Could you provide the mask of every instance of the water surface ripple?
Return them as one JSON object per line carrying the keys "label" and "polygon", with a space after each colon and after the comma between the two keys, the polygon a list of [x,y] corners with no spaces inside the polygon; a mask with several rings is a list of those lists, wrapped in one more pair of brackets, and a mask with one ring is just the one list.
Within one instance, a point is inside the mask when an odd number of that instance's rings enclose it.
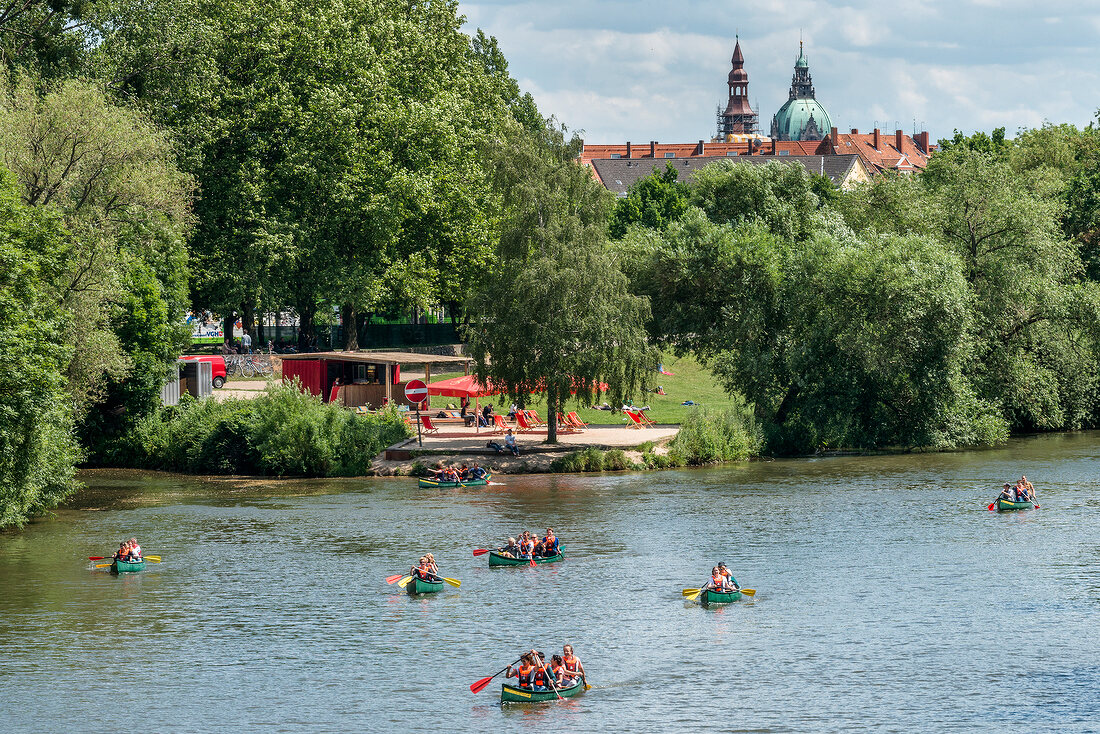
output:
{"label": "water surface ripple", "polygon": [[[422,492],[410,479],[266,482],[100,473],[89,476],[89,488],[53,518],[0,537],[0,732],[270,732],[511,731],[525,730],[662,732],[702,724],[723,731],[1100,731],[1100,498],[1100,433],[1016,439],[1002,450],[945,454],[763,462],[742,466],[643,474],[507,477],[505,486]],[[561,705],[500,707],[498,684],[472,696],[468,685],[506,665],[524,647],[552,651],[571,641],[584,661],[594,689]],[[566,549],[566,562],[537,568],[490,569],[470,552],[525,528],[539,530],[554,526]],[[756,599],[709,611],[684,602],[680,588],[699,585],[719,559],[727,562],[744,585],[759,589]],[[462,586],[428,598],[410,598],[382,581],[428,550]],[[113,578],[82,558],[105,553],[131,534],[165,561],[142,574]],[[1035,482],[1044,509],[1018,513],[987,513],[996,485],[1023,473]]]}

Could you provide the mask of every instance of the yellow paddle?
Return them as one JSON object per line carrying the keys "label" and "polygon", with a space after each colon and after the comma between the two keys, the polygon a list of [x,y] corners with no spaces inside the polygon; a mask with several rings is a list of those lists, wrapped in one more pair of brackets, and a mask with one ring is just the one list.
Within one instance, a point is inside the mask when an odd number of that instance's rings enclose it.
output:
{"label": "yellow paddle", "polygon": [[[703,589],[683,589],[682,594],[684,596],[690,596],[694,598]],[[746,588],[742,588],[738,590],[743,594],[749,596],[754,596],[756,592],[756,589]]]}
{"label": "yellow paddle", "polygon": [[[149,561],[155,563],[161,563],[161,557],[157,556],[146,556],[143,560]],[[97,568],[104,568],[113,565],[113,561],[112,563],[97,564],[93,567]]]}
{"label": "yellow paddle", "polygon": [[[438,577],[443,581],[457,588],[461,586],[461,582],[460,580],[442,577]],[[413,576],[407,576],[396,583],[402,588],[405,588],[412,580]]]}

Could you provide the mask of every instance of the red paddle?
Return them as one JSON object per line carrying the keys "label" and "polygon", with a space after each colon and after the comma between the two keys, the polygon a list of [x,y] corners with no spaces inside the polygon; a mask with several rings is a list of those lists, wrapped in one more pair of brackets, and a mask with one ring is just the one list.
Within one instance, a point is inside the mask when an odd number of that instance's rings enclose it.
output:
{"label": "red paddle", "polygon": [[990,511],[994,511],[996,504],[996,499],[994,502],[989,505],[987,509]]}
{"label": "red paddle", "polygon": [[396,574],[397,575],[390,576],[385,579],[386,583],[391,585],[408,574],[404,573]]}
{"label": "red paddle", "polygon": [[490,552],[491,549],[475,549],[477,550],[473,550],[473,556],[478,556],[483,555]]}
{"label": "red paddle", "polygon": [[471,692],[476,694],[485,688],[492,679],[504,672],[510,667],[521,660],[521,657],[501,670],[491,676],[481,679],[473,684],[470,685]]}
{"label": "red paddle", "polygon": [[114,558],[112,557],[104,557],[94,556],[92,557],[88,557],[89,560],[108,560]]}

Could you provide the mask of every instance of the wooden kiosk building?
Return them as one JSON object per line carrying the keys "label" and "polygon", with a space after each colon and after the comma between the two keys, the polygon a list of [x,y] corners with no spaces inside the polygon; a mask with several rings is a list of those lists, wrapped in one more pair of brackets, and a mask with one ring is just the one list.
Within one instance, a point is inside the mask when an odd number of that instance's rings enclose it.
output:
{"label": "wooden kiosk building", "polygon": [[394,402],[410,405],[404,396],[404,389],[409,378],[402,375],[402,365],[424,367],[425,382],[430,382],[432,366],[445,363],[455,366],[462,363],[464,372],[468,374],[470,360],[464,357],[432,355],[407,352],[349,352],[334,351],[325,352],[282,355],[282,377],[284,381],[299,380],[303,388],[312,394],[321,396],[324,402],[338,400],[348,407],[370,405],[373,409]]}

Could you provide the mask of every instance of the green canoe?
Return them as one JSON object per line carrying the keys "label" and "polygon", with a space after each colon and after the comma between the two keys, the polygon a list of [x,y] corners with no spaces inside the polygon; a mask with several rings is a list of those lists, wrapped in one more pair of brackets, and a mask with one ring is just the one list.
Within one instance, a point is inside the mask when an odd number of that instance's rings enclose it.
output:
{"label": "green canoe", "polygon": [[419,488],[453,488],[479,486],[484,486],[488,484],[492,477],[490,472],[484,479],[463,481],[462,482],[442,481],[425,478],[419,478]]}
{"label": "green canoe", "polygon": [[705,589],[700,596],[700,602],[703,604],[721,604],[730,603],[739,600],[742,595],[740,591],[736,591],[728,593],[718,592],[709,589]]}
{"label": "green canoe", "polygon": [[[527,703],[553,701],[559,696],[553,691],[535,691],[517,687],[502,683],[501,702]],[[583,679],[578,679],[574,685],[567,688],[558,689],[558,693],[564,698],[572,697],[583,690]]]}
{"label": "green canoe", "polygon": [[[492,550],[489,554],[489,567],[508,566],[530,566],[530,559],[510,558],[501,555]],[[536,557],[534,560],[537,565],[557,562],[563,559],[563,552],[559,550],[558,555],[547,557]]]}
{"label": "green canoe", "polygon": [[1028,509],[1033,508],[1033,503],[1029,501],[1017,502],[1005,500],[1001,498],[998,498],[996,507],[997,511],[1002,511]]}
{"label": "green canoe", "polygon": [[130,562],[114,560],[110,567],[110,571],[116,574],[121,573],[138,572],[143,571],[146,565],[146,561],[144,560],[137,562]]}
{"label": "green canoe", "polygon": [[435,582],[427,581],[415,578],[406,586],[406,592],[410,595],[425,593],[437,593],[443,589],[444,581]]}

